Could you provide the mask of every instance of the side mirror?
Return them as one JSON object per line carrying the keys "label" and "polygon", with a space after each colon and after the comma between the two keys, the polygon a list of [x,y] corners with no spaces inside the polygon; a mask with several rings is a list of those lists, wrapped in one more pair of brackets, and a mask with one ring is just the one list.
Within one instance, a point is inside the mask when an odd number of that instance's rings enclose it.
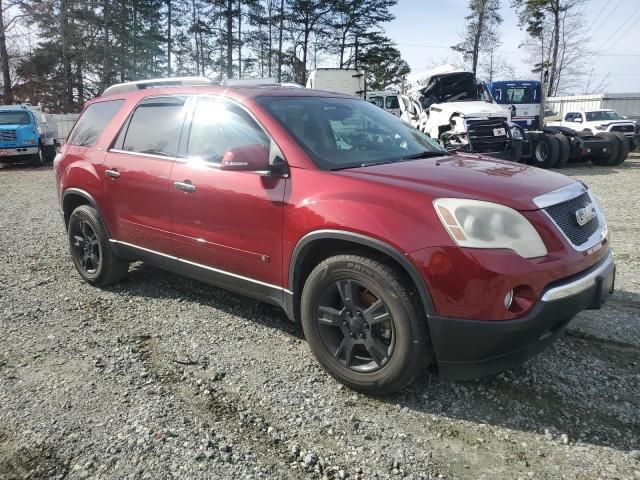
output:
{"label": "side mirror", "polygon": [[230,171],[238,171],[259,172],[265,174],[270,173],[269,156],[269,152],[263,145],[253,144],[229,149],[225,153],[221,162],[220,169]]}
{"label": "side mirror", "polygon": [[577,123],[581,123],[583,122],[582,118],[578,117],[574,119],[574,122]]}

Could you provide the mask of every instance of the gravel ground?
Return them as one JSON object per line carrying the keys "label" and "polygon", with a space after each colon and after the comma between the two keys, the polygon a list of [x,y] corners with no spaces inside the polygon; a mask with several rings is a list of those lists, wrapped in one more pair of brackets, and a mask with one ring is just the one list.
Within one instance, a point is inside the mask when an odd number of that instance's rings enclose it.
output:
{"label": "gravel ground", "polygon": [[298,326],[288,322],[280,310],[137,263],[126,280],[117,286],[98,290],[81,282],[69,259],[62,222],[58,216],[52,170],[14,167],[0,170],[0,479],[37,478],[303,478],[590,479],[640,479],[640,257],[636,243],[640,227],[640,156],[616,168],[579,165],[563,171],[590,184],[605,206],[618,263],[617,292],[603,311],[582,313],[554,346],[520,368],[476,381],[448,382],[426,376],[398,395],[382,399],[357,394],[337,384],[315,363]]}

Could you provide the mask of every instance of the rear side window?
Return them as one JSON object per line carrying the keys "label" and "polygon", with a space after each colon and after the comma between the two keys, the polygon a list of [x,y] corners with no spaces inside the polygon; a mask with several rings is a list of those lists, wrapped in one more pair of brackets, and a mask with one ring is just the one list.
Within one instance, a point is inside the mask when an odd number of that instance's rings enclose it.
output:
{"label": "rear side window", "polygon": [[66,143],[79,146],[90,147],[95,144],[107,126],[123,105],[124,100],[111,100],[92,104],[87,107],[78,120],[75,126],[69,136]]}
{"label": "rear side window", "polygon": [[368,101],[381,108],[383,108],[383,97],[381,96],[371,96],[373,97],[369,97]]}
{"label": "rear side window", "polygon": [[[178,154],[179,141],[184,117],[184,107],[187,97],[178,97],[169,96],[144,99],[135,110],[126,129],[122,131],[116,143],[116,147],[126,151],[172,157]],[[122,141],[122,147],[118,144]]]}

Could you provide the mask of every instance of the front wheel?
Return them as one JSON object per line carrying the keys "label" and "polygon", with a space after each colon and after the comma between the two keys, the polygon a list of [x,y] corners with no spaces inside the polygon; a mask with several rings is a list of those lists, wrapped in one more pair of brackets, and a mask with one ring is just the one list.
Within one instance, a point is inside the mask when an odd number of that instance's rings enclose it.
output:
{"label": "front wheel", "polygon": [[376,394],[387,394],[400,390],[425,370],[428,365],[429,344],[425,319],[410,286],[395,269],[374,259],[355,255],[337,255],[324,260],[313,269],[304,286],[301,302],[301,316],[305,336],[315,356],[325,369],[337,380],[355,390]]}
{"label": "front wheel", "polygon": [[46,165],[46,158],[45,153],[42,148],[38,148],[38,152],[32,156],[31,164],[35,167],[41,167],[45,165]]}
{"label": "front wheel", "polygon": [[97,212],[93,207],[86,205],[81,205],[73,211],[69,220],[68,229],[68,237],[71,256],[74,264],[83,279],[88,283],[95,286],[104,286],[115,283],[124,277],[128,270],[129,263],[117,257],[110,247],[107,233]]}

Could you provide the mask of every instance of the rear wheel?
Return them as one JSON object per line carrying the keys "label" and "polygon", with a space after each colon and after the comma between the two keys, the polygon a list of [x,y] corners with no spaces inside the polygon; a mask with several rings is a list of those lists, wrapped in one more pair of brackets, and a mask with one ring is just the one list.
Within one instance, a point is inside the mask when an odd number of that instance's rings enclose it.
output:
{"label": "rear wheel", "polygon": [[612,134],[618,138],[620,145],[620,151],[618,157],[614,160],[613,158],[610,165],[619,165],[623,163],[626,159],[628,155],[630,150],[629,141],[627,137],[623,134],[618,132],[612,132]]}
{"label": "rear wheel", "polygon": [[301,302],[302,323],[305,335],[312,351],[324,368],[337,380],[358,391],[377,394],[386,394],[394,392],[406,386],[428,366],[428,338],[425,320],[410,288],[395,269],[374,259],[355,255],[338,255],[324,260],[311,272],[304,286]]}
{"label": "rear wheel", "polygon": [[129,263],[117,257],[110,247],[107,233],[97,212],[92,206],[82,205],[74,210],[71,215],[68,227],[68,237],[71,255],[75,266],[83,279],[88,283],[95,286],[104,286],[115,283],[124,277],[128,270]]}
{"label": "rear wheel", "polygon": [[553,136],[558,140],[559,146],[559,154],[558,161],[555,168],[561,168],[565,166],[568,162],[570,155],[570,142],[568,138],[564,134],[560,133],[557,133]]}
{"label": "rear wheel", "polygon": [[533,157],[536,166],[543,168],[553,168],[558,161],[560,152],[560,145],[558,140],[555,136],[548,134],[541,134],[538,138],[533,151],[534,152]]}
{"label": "rear wheel", "polygon": [[608,132],[600,132],[595,135],[606,140],[610,143],[611,151],[609,157],[594,157],[591,159],[593,164],[600,166],[607,166],[615,164],[619,157],[621,152],[622,145],[617,136],[612,133]]}

